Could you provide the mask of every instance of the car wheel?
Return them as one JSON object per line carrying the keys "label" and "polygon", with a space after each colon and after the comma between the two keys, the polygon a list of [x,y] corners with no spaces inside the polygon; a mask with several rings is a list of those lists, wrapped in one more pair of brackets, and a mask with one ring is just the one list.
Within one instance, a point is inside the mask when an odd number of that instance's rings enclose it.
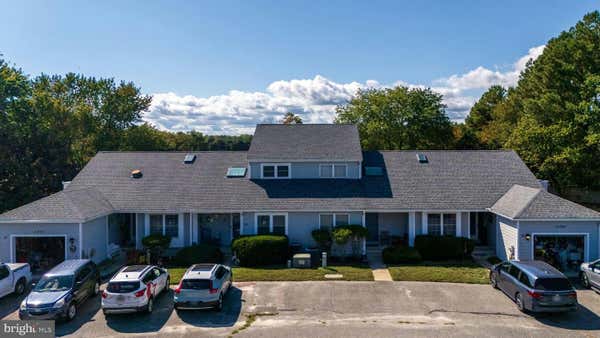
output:
{"label": "car wheel", "polygon": [[67,313],[67,320],[69,320],[69,321],[74,319],[77,313],[77,309],[75,304],[73,303],[72,303],[68,306]]}
{"label": "car wheel", "polygon": [[14,294],[19,295],[23,294],[26,288],[26,283],[24,279],[20,279],[15,286]]}
{"label": "car wheel", "polygon": [[522,297],[520,293],[517,293],[515,297],[515,302],[517,306],[518,309],[522,312],[526,312],[523,301]]}
{"label": "car wheel", "polygon": [[215,307],[215,310],[220,312],[221,310],[222,312],[223,306],[223,294],[220,294],[217,304]]}
{"label": "car wheel", "polygon": [[587,275],[586,273],[582,273],[581,276],[581,281],[582,285],[586,288],[589,288],[590,286],[589,280]]}
{"label": "car wheel", "polygon": [[97,296],[100,292],[100,284],[97,280],[94,285],[93,293],[92,294],[93,296]]}
{"label": "car wheel", "polygon": [[146,312],[148,313],[152,313],[153,309],[153,298],[150,298],[148,301],[148,303],[146,307]]}
{"label": "car wheel", "polygon": [[494,273],[490,273],[490,282],[493,288],[496,289],[498,288],[496,276]]}

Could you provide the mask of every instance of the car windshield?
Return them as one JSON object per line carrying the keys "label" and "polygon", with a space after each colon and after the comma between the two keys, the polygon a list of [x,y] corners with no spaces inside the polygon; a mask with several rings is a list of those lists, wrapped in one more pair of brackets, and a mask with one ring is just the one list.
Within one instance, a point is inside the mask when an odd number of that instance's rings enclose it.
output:
{"label": "car windshield", "polygon": [[572,290],[572,286],[568,279],[564,278],[538,278],[535,283],[535,289],[539,290],[548,291],[563,291]]}
{"label": "car windshield", "polygon": [[110,282],[107,286],[107,291],[113,293],[129,293],[135,291],[140,287],[140,283],[138,281],[135,281],[131,282]]}
{"label": "car windshield", "polygon": [[64,291],[69,289],[73,286],[73,282],[74,278],[70,275],[63,276],[47,276],[49,277],[44,276],[35,286],[34,291],[39,292],[47,292]]}
{"label": "car windshield", "polygon": [[183,279],[181,288],[184,289],[205,290],[210,288],[211,286],[211,282],[210,280],[202,279]]}

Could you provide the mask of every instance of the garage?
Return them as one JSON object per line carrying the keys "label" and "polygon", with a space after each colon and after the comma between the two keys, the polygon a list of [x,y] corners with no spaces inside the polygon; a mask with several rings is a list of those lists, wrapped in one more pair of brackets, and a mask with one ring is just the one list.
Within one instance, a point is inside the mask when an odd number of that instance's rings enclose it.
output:
{"label": "garage", "polygon": [[559,234],[533,234],[534,255],[534,259],[544,261],[555,267],[568,276],[577,276],[579,271],[580,264],[583,263],[586,257],[586,250],[587,234]]}
{"label": "garage", "polygon": [[38,273],[47,271],[59,263],[65,260],[66,254],[66,235],[61,236],[14,236],[14,261],[20,263],[29,263],[33,272]]}

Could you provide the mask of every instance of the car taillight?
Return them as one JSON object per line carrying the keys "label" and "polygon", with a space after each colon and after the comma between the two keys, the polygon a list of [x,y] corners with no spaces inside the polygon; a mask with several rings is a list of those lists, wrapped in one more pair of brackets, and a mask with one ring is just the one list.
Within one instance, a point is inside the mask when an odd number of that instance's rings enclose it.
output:
{"label": "car taillight", "polygon": [[543,297],[543,294],[533,291],[528,291],[529,296],[530,296],[535,299],[539,299]]}
{"label": "car taillight", "polygon": [[182,284],[182,280],[181,280],[177,287],[174,291],[175,294],[179,294],[181,292]]}
{"label": "car taillight", "polygon": [[136,298],[137,297],[141,297],[145,294],[146,290],[146,288],[143,289],[138,291],[134,294]]}
{"label": "car taillight", "polygon": [[102,298],[107,298],[107,294],[106,291],[103,291],[102,294]]}
{"label": "car taillight", "polygon": [[568,296],[568,297],[572,298],[577,299],[577,293],[575,292],[571,292],[573,293],[569,293]]}
{"label": "car taillight", "polygon": [[218,289],[214,288],[213,287],[213,282],[211,279],[209,287],[209,292],[210,294],[214,294],[218,292]]}

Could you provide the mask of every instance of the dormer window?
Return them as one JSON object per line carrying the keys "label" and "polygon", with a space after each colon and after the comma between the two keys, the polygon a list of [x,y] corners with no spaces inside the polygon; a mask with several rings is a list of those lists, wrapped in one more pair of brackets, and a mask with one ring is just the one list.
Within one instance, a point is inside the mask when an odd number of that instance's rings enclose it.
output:
{"label": "dormer window", "polygon": [[321,164],[319,168],[320,177],[323,178],[346,178],[347,176],[347,165],[345,164]]}
{"label": "dormer window", "polygon": [[286,178],[290,178],[290,164],[261,164],[261,178],[267,179]]}

